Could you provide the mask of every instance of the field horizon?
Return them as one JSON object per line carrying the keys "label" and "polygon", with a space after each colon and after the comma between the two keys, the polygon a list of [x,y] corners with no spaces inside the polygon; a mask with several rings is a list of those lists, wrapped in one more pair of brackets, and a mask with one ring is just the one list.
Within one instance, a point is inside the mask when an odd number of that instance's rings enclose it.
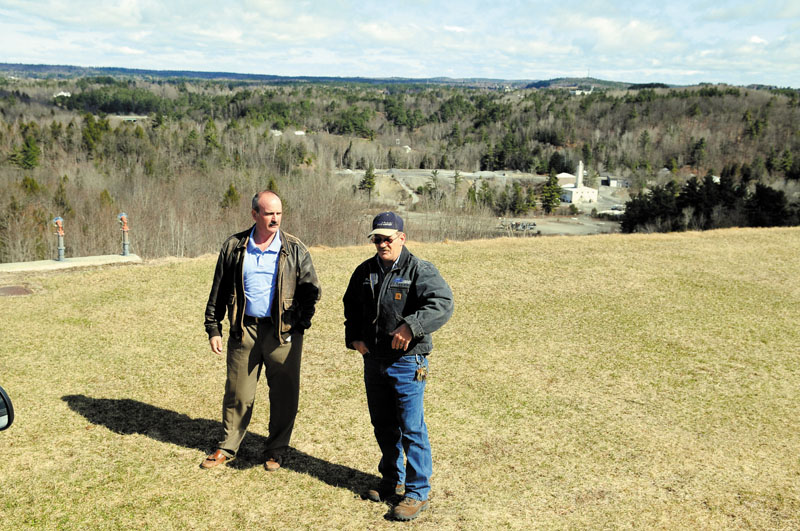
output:
{"label": "field horizon", "polygon": [[0,273],[0,286],[23,285],[33,294],[0,298],[3,340],[0,344],[0,383],[14,400],[15,425],[0,434],[4,457],[0,465],[0,520],[6,529],[382,529],[386,528],[493,529],[659,528],[664,529],[797,529],[800,523],[800,227],[631,235],[557,236],[407,244],[412,253],[435,264],[454,290],[456,307],[452,320],[435,335],[425,407],[435,463],[430,510],[409,525],[386,521],[387,506],[359,499],[360,488],[377,479],[378,450],[368,421],[360,356],[344,347],[341,298],[353,268],[375,251],[371,245],[310,248],[324,290],[312,327],[305,335],[299,412],[289,461],[281,471],[269,474],[261,467],[268,420],[267,382],[260,382],[252,423],[239,457],[228,466],[206,472],[197,466],[218,440],[225,361],[209,350],[201,321],[216,256],[152,259],[141,264],[39,273]]}

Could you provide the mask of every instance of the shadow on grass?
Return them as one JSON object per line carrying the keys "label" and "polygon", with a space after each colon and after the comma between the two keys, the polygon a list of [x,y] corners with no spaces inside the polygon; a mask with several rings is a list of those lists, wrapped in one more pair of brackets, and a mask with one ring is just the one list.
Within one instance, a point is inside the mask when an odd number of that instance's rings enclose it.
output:
{"label": "shadow on grass", "polygon": [[[119,434],[143,434],[156,440],[200,450],[205,454],[216,450],[215,443],[208,444],[209,438],[218,437],[222,432],[221,422],[204,419],[193,419],[186,415],[130,399],[115,399],[93,398],[82,395],[69,395],[61,397],[72,410],[82,415],[93,424],[102,425]],[[346,488],[357,494],[361,493],[365,485],[377,484],[379,477],[346,466],[334,464],[309,455],[291,447],[284,460],[283,466],[287,469],[310,475],[331,486]],[[266,448],[267,437],[248,432],[236,459],[229,464],[228,468],[245,469],[263,465]]]}

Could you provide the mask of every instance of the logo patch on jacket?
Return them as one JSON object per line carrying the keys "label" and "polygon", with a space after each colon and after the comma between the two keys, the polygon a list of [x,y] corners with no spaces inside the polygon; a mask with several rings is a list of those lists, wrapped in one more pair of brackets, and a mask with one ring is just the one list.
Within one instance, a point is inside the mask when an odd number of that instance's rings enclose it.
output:
{"label": "logo patch on jacket", "polygon": [[393,287],[400,288],[408,288],[411,286],[411,282],[412,281],[401,278],[397,278],[393,280]]}

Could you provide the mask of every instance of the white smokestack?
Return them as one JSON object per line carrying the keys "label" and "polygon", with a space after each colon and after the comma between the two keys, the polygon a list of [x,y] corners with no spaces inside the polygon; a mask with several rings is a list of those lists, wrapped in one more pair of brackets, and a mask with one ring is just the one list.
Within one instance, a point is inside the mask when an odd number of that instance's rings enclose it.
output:
{"label": "white smokestack", "polygon": [[575,185],[576,189],[582,186],[584,173],[584,165],[582,161],[579,161],[578,165],[577,174],[575,182]]}

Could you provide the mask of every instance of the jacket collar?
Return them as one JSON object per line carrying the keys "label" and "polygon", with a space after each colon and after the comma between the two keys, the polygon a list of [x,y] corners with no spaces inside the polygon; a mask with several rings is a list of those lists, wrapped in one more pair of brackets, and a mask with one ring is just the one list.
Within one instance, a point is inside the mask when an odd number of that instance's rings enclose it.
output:
{"label": "jacket collar", "polygon": [[255,223],[247,229],[237,234],[238,242],[236,246],[236,250],[242,250],[246,249],[246,246],[249,239],[249,236],[255,226]]}
{"label": "jacket collar", "polygon": [[[239,238],[236,248],[238,250],[245,250],[249,239],[249,236],[255,227],[255,223],[247,229],[237,234]],[[279,228],[279,236],[282,243],[280,250],[281,253],[287,253],[285,244],[286,240],[285,234],[283,230]]]}
{"label": "jacket collar", "polygon": [[411,254],[408,250],[406,246],[404,245],[401,251],[401,253],[396,262],[396,267],[402,267],[406,265],[411,258]]}

